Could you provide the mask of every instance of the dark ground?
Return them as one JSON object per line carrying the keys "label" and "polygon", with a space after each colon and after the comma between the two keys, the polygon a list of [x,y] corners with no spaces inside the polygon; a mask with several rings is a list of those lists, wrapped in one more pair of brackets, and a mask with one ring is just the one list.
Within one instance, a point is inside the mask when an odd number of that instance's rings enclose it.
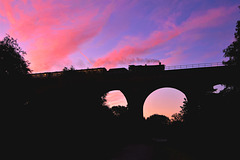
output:
{"label": "dark ground", "polygon": [[114,160],[160,160],[188,160],[193,159],[189,154],[185,153],[182,151],[169,145],[164,139],[162,140],[159,139],[159,142],[155,141],[142,143],[134,143],[124,146],[109,159]]}

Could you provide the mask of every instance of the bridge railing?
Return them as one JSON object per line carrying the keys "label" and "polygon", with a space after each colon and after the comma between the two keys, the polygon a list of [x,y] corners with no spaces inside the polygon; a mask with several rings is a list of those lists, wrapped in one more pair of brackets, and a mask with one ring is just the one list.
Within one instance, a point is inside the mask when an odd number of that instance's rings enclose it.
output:
{"label": "bridge railing", "polygon": [[169,66],[165,66],[165,70],[172,70],[185,69],[198,68],[213,67],[223,66],[225,65],[221,62],[216,62],[212,63],[205,63],[193,64],[181,65]]}
{"label": "bridge railing", "polygon": [[[223,62],[217,62],[213,63],[205,63],[193,64],[181,65],[169,66],[165,66],[165,70],[175,70],[184,69],[199,68],[212,67],[225,66],[221,63]],[[32,77],[37,78],[53,77],[60,76],[64,73],[61,71],[57,72],[50,72],[38,73],[32,74]],[[75,72],[86,74],[91,73],[99,73],[107,71],[105,68],[94,68],[92,69],[88,69],[76,70]],[[122,71],[121,69],[120,71]]]}

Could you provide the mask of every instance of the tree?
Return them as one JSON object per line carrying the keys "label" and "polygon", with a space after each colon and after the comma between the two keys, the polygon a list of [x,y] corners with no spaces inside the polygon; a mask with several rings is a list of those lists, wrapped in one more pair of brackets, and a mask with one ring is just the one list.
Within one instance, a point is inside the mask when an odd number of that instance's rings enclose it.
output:
{"label": "tree", "polygon": [[74,71],[75,71],[75,69],[71,64],[71,67],[69,68],[65,67],[63,68],[63,72]]}
{"label": "tree", "polygon": [[19,111],[21,105],[22,107],[26,101],[27,94],[26,96],[27,90],[25,83],[25,80],[27,76],[31,71],[29,68],[29,62],[24,59],[24,55],[26,55],[26,52],[21,49],[18,44],[17,41],[8,35],[1,41],[0,42],[0,69],[1,91],[1,100],[0,105],[2,110],[9,111]]}
{"label": "tree", "polygon": [[200,120],[200,119],[202,112],[203,108],[201,107],[204,107],[199,104],[197,106],[196,104],[194,105],[190,103],[189,102],[185,97],[184,99],[183,104],[184,105],[179,107],[183,110],[181,110],[180,113],[182,120],[185,125],[191,125],[193,126],[197,124]]}
{"label": "tree", "polygon": [[[225,49],[223,50],[224,54],[225,52],[224,57],[229,57],[228,61],[223,61],[223,64],[227,66],[237,66],[238,69],[240,69],[240,20],[238,20],[236,26],[235,30],[236,32],[234,33],[235,41],[234,41]],[[226,87],[223,91],[222,94],[226,94],[224,95],[231,93],[231,94],[235,92],[235,93],[240,94],[240,87],[239,80],[237,80],[238,82],[234,84],[226,84],[225,83]],[[237,78],[239,78],[239,75],[236,75]],[[240,10],[240,5],[239,8]]]}
{"label": "tree", "polygon": [[180,113],[176,113],[171,116],[172,118],[172,122],[182,122],[183,120],[183,115]]}
{"label": "tree", "polygon": [[151,116],[147,118],[147,121],[154,126],[157,127],[157,126],[164,127],[168,126],[170,123],[170,119],[164,115],[163,115],[153,114],[155,115],[151,115]]}
{"label": "tree", "polygon": [[113,106],[111,109],[114,115],[119,118],[120,116],[121,118],[124,114],[125,116],[128,110],[128,107],[117,105],[119,106]]}
{"label": "tree", "polygon": [[[225,49],[223,50],[224,54],[225,52],[224,57],[228,57],[230,59],[227,61],[223,61],[223,64],[227,65],[225,66],[230,66],[235,65],[240,66],[240,19],[238,22],[237,20],[236,28],[236,32],[234,33],[235,39],[236,40]],[[240,10],[240,5],[239,8]]]}
{"label": "tree", "polygon": [[24,59],[24,55],[26,55],[26,52],[21,49],[18,44],[17,41],[8,35],[1,41],[0,42],[0,78],[3,79],[12,79],[21,78],[25,76],[30,73],[31,73],[31,69],[30,71],[29,66],[30,63]]}
{"label": "tree", "polygon": [[169,132],[170,119],[164,115],[162,115],[154,114],[147,118],[146,125],[147,123],[148,128],[149,129],[147,129],[151,137],[157,138],[158,137],[163,137],[161,138],[165,137],[166,138]]}

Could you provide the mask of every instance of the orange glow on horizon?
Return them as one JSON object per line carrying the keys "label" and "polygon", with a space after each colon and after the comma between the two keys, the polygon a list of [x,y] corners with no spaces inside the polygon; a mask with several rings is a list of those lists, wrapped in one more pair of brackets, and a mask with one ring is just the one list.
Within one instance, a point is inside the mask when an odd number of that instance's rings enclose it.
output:
{"label": "orange glow on horizon", "polygon": [[[150,94],[145,101],[143,108],[143,116],[146,118],[154,114],[164,115],[170,118],[171,120],[171,116],[175,113],[177,113],[182,109],[179,107],[183,105],[184,98],[186,98],[186,96],[180,91],[176,89],[172,88],[163,88],[155,91]],[[107,103],[105,104],[111,108],[111,107],[120,105],[123,106],[127,106],[127,101],[125,97],[122,92],[118,90],[108,92],[106,97]]]}
{"label": "orange glow on horizon", "polygon": [[186,98],[186,96],[180,91],[176,89],[172,88],[161,88],[151,93],[145,101],[143,108],[143,113],[145,118],[146,118],[154,114],[164,115],[170,118],[171,120],[171,116],[175,113],[176,113],[180,112],[181,108],[179,107],[183,105],[184,98]]}

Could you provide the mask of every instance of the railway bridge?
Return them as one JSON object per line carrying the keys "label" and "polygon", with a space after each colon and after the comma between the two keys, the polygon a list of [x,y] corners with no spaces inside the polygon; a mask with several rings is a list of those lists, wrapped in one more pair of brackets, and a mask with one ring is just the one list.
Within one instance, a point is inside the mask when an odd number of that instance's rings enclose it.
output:
{"label": "railway bridge", "polygon": [[[158,89],[165,87],[169,87],[177,89],[184,93],[191,104],[198,104],[202,97],[217,84],[235,83],[239,83],[239,69],[235,67],[224,66],[220,65],[215,66],[201,65],[193,66],[195,65],[189,66],[168,67],[160,64],[158,65],[152,65],[138,66],[130,65],[128,69],[122,68],[115,68],[107,70],[104,68],[99,68],[61,72],[53,72],[32,74],[32,86],[33,96],[38,97],[42,97],[42,95],[47,95],[51,96],[52,91],[56,91],[59,95],[70,94],[75,95],[74,98],[78,98],[80,102],[85,98],[92,99],[91,95],[97,95],[101,96],[113,90],[120,90],[126,98],[131,116],[137,119],[143,119],[143,106],[146,99],[151,93]],[[77,94],[85,96],[76,97]],[[66,87],[68,92],[66,94]]]}

